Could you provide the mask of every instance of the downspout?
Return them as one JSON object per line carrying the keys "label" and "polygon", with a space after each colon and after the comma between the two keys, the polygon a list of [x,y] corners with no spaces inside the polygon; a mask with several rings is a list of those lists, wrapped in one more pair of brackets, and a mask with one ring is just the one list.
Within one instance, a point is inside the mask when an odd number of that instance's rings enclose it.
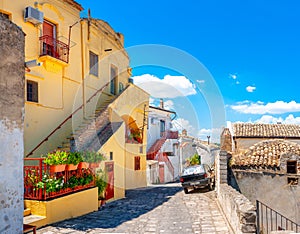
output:
{"label": "downspout", "polygon": [[84,20],[80,21],[80,26],[81,42],[81,67],[82,83],[82,96],[83,112],[83,118],[87,117],[86,116],[86,103],[85,86],[85,80],[84,61],[84,54],[83,37],[83,24]]}

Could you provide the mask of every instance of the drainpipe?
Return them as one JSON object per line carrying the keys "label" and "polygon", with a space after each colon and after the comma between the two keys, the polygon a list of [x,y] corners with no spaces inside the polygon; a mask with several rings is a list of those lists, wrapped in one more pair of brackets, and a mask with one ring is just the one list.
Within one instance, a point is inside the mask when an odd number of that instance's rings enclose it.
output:
{"label": "drainpipe", "polygon": [[83,111],[83,118],[87,117],[86,116],[86,104],[85,87],[85,79],[84,64],[84,53],[83,36],[83,26],[84,20],[80,21],[80,26],[81,42],[81,67],[82,83],[82,95]]}

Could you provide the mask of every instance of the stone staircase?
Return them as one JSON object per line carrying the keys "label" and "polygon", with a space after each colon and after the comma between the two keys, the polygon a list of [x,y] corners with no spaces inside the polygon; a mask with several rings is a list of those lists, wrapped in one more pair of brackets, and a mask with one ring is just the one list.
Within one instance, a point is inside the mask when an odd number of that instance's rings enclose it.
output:
{"label": "stone staircase", "polygon": [[57,149],[64,151],[82,151],[87,150],[96,151],[100,149],[101,147],[115,132],[111,129],[116,129],[117,126],[120,127],[122,123],[111,123],[109,117],[109,106],[114,100],[118,98],[118,96],[114,96],[106,93],[106,97],[96,109],[94,114],[83,120],[81,124],[71,133],[69,137],[67,137]]}

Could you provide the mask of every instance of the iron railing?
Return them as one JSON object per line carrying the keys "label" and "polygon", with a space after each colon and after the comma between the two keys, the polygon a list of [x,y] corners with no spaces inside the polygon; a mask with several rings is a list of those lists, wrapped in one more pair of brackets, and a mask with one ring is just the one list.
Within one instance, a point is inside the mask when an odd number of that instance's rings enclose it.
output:
{"label": "iron railing", "polygon": [[285,217],[279,213],[263,203],[257,200],[256,202],[257,218],[257,234],[268,234],[272,232],[270,231],[282,230],[295,231],[296,233],[300,232],[300,225]]}
{"label": "iron railing", "polygon": [[53,171],[50,166],[47,165],[43,162],[44,158],[28,158],[24,160],[24,199],[43,201],[59,197],[90,188],[95,187],[95,169],[90,165],[93,165],[84,163],[85,167],[80,164],[72,168],[65,165],[64,169],[57,171]]}
{"label": "iron railing", "polygon": [[44,35],[39,38],[40,42],[40,56],[48,55],[55,58],[67,63],[68,63],[69,59],[69,46],[66,44],[48,35]]}

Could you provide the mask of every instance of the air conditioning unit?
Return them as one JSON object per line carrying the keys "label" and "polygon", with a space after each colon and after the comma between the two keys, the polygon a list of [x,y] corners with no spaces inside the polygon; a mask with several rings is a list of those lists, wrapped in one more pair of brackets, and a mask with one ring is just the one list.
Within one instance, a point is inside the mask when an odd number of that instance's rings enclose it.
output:
{"label": "air conditioning unit", "polygon": [[30,22],[35,25],[38,25],[43,23],[43,20],[44,16],[43,12],[39,11],[39,10],[29,6],[25,8],[24,17],[24,21],[26,22]]}

